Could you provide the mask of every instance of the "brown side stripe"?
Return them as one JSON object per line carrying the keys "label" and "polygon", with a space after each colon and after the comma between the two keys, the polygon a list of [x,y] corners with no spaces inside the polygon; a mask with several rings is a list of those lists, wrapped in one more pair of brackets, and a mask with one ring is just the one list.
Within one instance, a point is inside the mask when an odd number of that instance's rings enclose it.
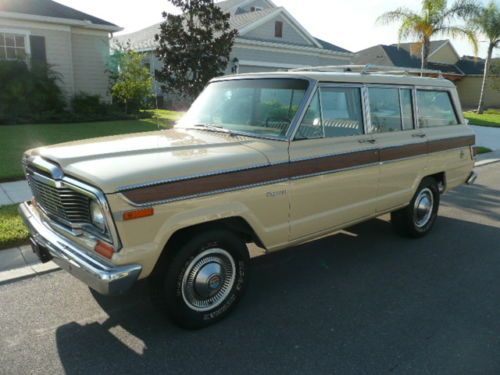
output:
{"label": "brown side stripe", "polygon": [[379,151],[373,150],[356,152],[352,153],[325,157],[251,169],[164,183],[158,185],[135,188],[122,192],[127,199],[136,204],[145,204],[153,202],[167,201],[202,194],[273,182],[285,179],[336,171],[353,167],[366,165],[378,162],[395,160],[472,145],[476,142],[474,136],[468,136],[451,139],[431,141],[423,143],[383,149]]}
{"label": "brown side stripe", "polygon": [[460,137],[449,139],[429,141],[428,146],[428,152],[430,153],[448,150],[451,149],[469,146],[475,144],[475,136],[463,136],[465,137]]}
{"label": "brown side stripe", "polygon": [[395,147],[383,149],[380,152],[380,161],[385,162],[383,161],[388,161],[406,158],[422,155],[426,154],[428,149],[427,142],[420,142],[422,143],[413,144],[402,147]]}

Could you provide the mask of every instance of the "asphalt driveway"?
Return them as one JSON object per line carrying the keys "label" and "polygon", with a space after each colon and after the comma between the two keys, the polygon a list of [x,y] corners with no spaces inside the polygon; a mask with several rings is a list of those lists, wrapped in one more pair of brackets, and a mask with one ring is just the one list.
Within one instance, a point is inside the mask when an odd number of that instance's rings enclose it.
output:
{"label": "asphalt driveway", "polygon": [[61,271],[0,287],[0,374],[45,373],[75,373],[249,374],[500,374],[500,163],[480,168],[480,176],[475,187],[464,186],[447,195],[442,206],[441,215],[432,234],[422,240],[407,240],[394,235],[386,217],[356,226],[346,232],[306,245],[253,260],[252,279],[247,295],[233,315],[219,324],[200,331],[185,331],[172,326],[153,308],[146,294],[144,285],[138,285],[131,295],[117,298],[94,297],[84,285]]}

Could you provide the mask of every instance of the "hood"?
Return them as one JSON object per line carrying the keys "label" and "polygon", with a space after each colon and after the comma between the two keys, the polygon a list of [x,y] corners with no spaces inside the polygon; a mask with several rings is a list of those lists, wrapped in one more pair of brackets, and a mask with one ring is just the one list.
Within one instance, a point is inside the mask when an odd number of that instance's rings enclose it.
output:
{"label": "hood", "polygon": [[29,150],[28,155],[38,155],[59,165],[66,175],[77,178],[101,189],[106,193],[113,193],[126,186],[152,183],[158,181],[214,173],[218,171],[249,168],[258,165],[265,165],[270,162],[263,154],[245,145],[251,139],[220,133],[182,129],[174,129],[160,131],[108,137],[61,144]]}

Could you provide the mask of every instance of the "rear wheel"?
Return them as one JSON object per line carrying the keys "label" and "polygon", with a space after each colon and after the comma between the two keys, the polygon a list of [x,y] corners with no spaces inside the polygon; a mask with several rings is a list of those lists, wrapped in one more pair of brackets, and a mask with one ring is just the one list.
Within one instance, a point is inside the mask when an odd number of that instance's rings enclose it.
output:
{"label": "rear wheel", "polygon": [[424,179],[417,190],[412,200],[408,206],[395,212],[391,213],[391,221],[396,232],[402,235],[414,238],[419,238],[424,236],[429,233],[432,228],[437,217],[440,199],[439,188],[437,183],[434,178],[429,177]]}
{"label": "rear wheel", "polygon": [[231,232],[223,230],[211,230],[197,235],[180,246],[179,250],[166,263],[153,280],[155,284],[154,298],[163,307],[170,318],[179,326],[192,329],[202,328],[218,321],[226,316],[236,305],[240,299],[247,285],[249,260],[248,251],[244,242]]}

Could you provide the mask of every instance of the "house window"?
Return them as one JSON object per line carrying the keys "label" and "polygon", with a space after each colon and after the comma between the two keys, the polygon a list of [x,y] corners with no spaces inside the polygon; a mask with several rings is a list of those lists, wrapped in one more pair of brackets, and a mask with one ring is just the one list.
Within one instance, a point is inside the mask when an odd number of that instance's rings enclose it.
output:
{"label": "house window", "polygon": [[19,60],[26,61],[28,57],[29,53],[29,46],[28,39],[26,34],[15,33],[9,32],[4,32],[0,31],[0,60]]}
{"label": "house window", "polygon": [[275,24],[275,37],[278,38],[282,38],[283,36],[283,22],[279,21],[276,21]]}

